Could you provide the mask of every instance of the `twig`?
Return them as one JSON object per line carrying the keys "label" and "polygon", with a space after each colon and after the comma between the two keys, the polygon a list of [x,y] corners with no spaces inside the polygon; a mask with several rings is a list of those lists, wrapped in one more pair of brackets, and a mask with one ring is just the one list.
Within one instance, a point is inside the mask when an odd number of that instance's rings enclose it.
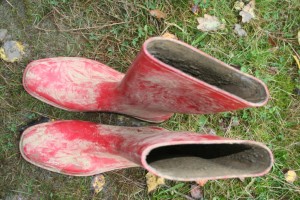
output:
{"label": "twig", "polygon": [[254,178],[252,178],[252,180],[250,182],[245,188],[246,194],[247,192],[249,196],[250,195],[253,199],[253,195],[250,193],[249,189],[254,183],[256,179]]}
{"label": "twig", "polygon": [[4,81],[8,86],[9,84],[4,76],[0,73],[0,76]]}
{"label": "twig", "polygon": [[[96,29],[100,29],[113,26],[128,23],[126,22],[117,22],[119,23],[105,24],[107,25],[98,26],[88,27],[82,28],[66,29],[59,29],[59,31],[64,32],[80,31],[81,30]],[[51,32],[57,31],[58,30],[44,29],[37,26],[35,26],[35,28],[41,30]]]}
{"label": "twig", "polygon": [[[38,25],[46,18],[50,15],[53,14],[54,10],[52,10],[49,12],[44,16],[42,18],[36,25],[36,26],[40,26]],[[35,24],[36,20],[35,20],[33,24]]]}
{"label": "twig", "polygon": [[14,109],[16,108],[13,106],[2,97],[0,97],[8,106]]}
{"label": "twig", "polygon": [[10,191],[23,194],[30,195],[32,194],[26,192],[15,190],[10,190]]}
{"label": "twig", "polygon": [[164,23],[168,26],[173,26],[177,28],[183,32],[186,33],[184,29],[178,26],[177,24],[173,23],[166,22]]}
{"label": "twig", "polygon": [[272,35],[274,34],[268,31],[263,30],[261,27],[257,27],[258,29],[259,30],[268,36],[271,36],[269,37],[273,38],[289,43],[295,43],[295,40],[293,39],[286,38],[275,35]]}
{"label": "twig", "polygon": [[227,128],[226,129],[225,133],[224,134],[225,138],[230,131],[231,131],[232,123],[233,123],[233,119],[231,116],[230,122]]}
{"label": "twig", "polygon": [[7,0],[6,1],[11,7],[15,9],[15,7]]}
{"label": "twig", "polygon": [[299,60],[300,58],[300,57],[296,50],[293,48],[291,44],[290,45],[290,46],[293,51],[298,58]]}

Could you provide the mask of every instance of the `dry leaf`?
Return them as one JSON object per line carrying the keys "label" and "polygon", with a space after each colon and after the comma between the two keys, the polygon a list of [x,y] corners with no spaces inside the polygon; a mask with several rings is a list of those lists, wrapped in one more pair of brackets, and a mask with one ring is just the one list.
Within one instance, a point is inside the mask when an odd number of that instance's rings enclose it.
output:
{"label": "dry leaf", "polygon": [[91,183],[92,188],[94,192],[94,194],[98,194],[103,188],[103,187],[105,184],[105,177],[101,174],[95,176],[94,177]]}
{"label": "dry leaf", "polygon": [[299,69],[300,71],[300,62],[297,56],[293,55],[293,59],[294,58]]}
{"label": "dry leaf", "polygon": [[165,182],[164,178],[158,177],[153,174],[149,172],[146,175],[146,180],[147,184],[148,192],[149,193],[154,190],[160,185],[166,184],[165,183]]}
{"label": "dry leaf", "polygon": [[193,14],[198,15],[198,14],[200,10],[199,5],[195,4],[192,4],[191,6],[191,10]]}
{"label": "dry leaf", "polygon": [[239,177],[239,179],[241,182],[245,182],[245,177]]}
{"label": "dry leaf", "polygon": [[239,36],[241,37],[246,36],[247,36],[247,34],[245,30],[243,29],[242,28],[240,24],[235,24],[234,32]]}
{"label": "dry leaf", "polygon": [[297,178],[297,175],[295,171],[294,170],[290,170],[286,172],[284,176],[285,176],[285,180],[289,183],[293,183]]}
{"label": "dry leaf", "polygon": [[149,11],[151,16],[156,17],[158,19],[165,19],[167,15],[163,12],[157,9],[153,10],[151,10]]}
{"label": "dry leaf", "polygon": [[25,53],[24,52],[24,47],[20,42],[14,41],[7,41],[3,44],[3,48],[0,48],[0,58],[4,60],[4,61],[11,62],[15,62],[20,60]]}
{"label": "dry leaf", "polygon": [[278,74],[278,68],[276,67],[268,67],[267,70],[269,73],[269,74],[274,75]]}
{"label": "dry leaf", "polygon": [[191,192],[191,197],[193,197],[195,199],[203,199],[203,193],[198,185],[191,185],[191,189],[190,194]]}
{"label": "dry leaf", "polygon": [[269,36],[268,39],[268,43],[273,47],[277,47],[277,44],[272,37]]}
{"label": "dry leaf", "polygon": [[168,32],[167,32],[163,34],[162,37],[171,39],[175,39],[178,40],[178,38],[176,37],[177,36]]}
{"label": "dry leaf", "polygon": [[255,18],[254,10],[255,8],[255,0],[253,0],[249,2],[242,10],[243,11],[240,11],[239,15],[242,16],[242,21],[243,23],[247,23],[253,18]]}
{"label": "dry leaf", "polygon": [[197,27],[197,29],[198,29],[205,32],[212,31],[216,31],[216,30],[224,28],[224,24],[221,24],[221,23],[217,17],[213,16],[212,16],[205,14],[203,19],[202,17],[197,18],[197,20],[199,24]]}
{"label": "dry leaf", "polygon": [[244,2],[240,1],[236,1],[234,5],[234,9],[239,11],[243,9],[244,7]]}
{"label": "dry leaf", "polygon": [[202,187],[209,181],[207,179],[204,179],[196,181],[196,183]]}

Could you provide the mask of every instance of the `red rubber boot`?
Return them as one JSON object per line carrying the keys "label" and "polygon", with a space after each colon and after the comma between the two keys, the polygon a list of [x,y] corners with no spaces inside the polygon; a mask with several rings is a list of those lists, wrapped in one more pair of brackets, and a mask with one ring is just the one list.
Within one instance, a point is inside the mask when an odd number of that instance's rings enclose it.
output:
{"label": "red rubber boot", "polygon": [[273,157],[271,151],[264,145],[260,143],[251,141],[227,139],[212,135],[205,135],[188,132],[174,132],[158,127],[127,127],[103,125],[98,125],[90,122],[78,121],[57,121],[36,125],[26,129],[21,138],[20,145],[20,150],[24,158],[31,163],[45,169],[64,174],[78,176],[88,176],[105,172],[117,169],[141,166],[153,173],[157,175],[171,180],[190,181],[196,181],[202,179],[220,179],[240,177],[250,177],[261,176],[267,173],[271,168],[273,161]]}
{"label": "red rubber boot", "polygon": [[74,58],[64,57],[43,59],[31,62],[27,67],[24,73],[23,84],[28,93],[40,100],[59,108],[71,111],[103,111],[127,114],[146,121],[161,122],[170,118],[174,112],[181,113],[201,114],[222,112],[241,109],[249,107],[256,107],[264,105],[268,99],[268,90],[263,82],[234,68],[180,41],[156,37],[146,40],[139,54],[128,71],[125,75],[105,65],[95,61],[83,58]]}

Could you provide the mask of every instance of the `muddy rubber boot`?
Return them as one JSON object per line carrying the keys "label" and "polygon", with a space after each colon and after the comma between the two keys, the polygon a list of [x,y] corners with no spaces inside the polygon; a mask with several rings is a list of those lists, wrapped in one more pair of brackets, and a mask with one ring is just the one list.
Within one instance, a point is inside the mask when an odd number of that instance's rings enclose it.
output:
{"label": "muddy rubber boot", "polygon": [[159,123],[168,119],[175,113],[205,114],[236,110],[251,107],[263,106],[268,100],[268,90],[263,82],[232,67],[180,41],[156,37],[146,41],[137,57],[125,75],[99,62],[83,58],[66,57],[50,58],[34,61],[29,64],[24,72],[23,83],[24,87],[28,93],[42,101],[59,108],[71,111],[105,111],[126,114],[147,121]]}
{"label": "muddy rubber boot", "polygon": [[49,122],[33,126],[25,130],[21,138],[20,145],[20,150],[23,157],[29,162],[35,165],[48,170],[64,174],[76,176],[88,176],[118,169],[140,166],[153,173],[161,177],[172,180],[189,181],[195,181],[201,179],[222,179],[240,177],[250,177],[261,176],[267,173],[271,168],[273,161],[273,157],[271,151],[264,145],[260,143],[252,141],[228,139],[212,135],[206,135],[187,132],[174,132],[158,127],[128,127],[101,125],[89,122],[79,121],[61,121]]}

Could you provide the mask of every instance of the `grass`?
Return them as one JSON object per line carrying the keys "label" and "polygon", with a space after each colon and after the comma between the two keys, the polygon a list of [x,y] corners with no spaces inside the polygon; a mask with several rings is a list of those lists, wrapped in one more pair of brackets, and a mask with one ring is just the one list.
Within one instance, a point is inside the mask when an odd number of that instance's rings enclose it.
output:
{"label": "grass", "polygon": [[[201,132],[208,128],[213,129],[220,136],[261,141],[273,150],[275,161],[272,171],[268,175],[258,178],[248,178],[243,182],[237,179],[210,181],[202,188],[205,199],[299,199],[300,188],[299,179],[291,185],[285,181],[283,171],[289,168],[300,172],[300,117],[299,96],[294,94],[294,89],[300,86],[300,73],[293,58],[294,50],[300,54],[300,49],[296,39],[300,21],[299,13],[300,3],[296,0],[288,0],[256,1],[256,19],[248,24],[242,24],[249,36],[239,39],[233,32],[232,26],[240,21],[238,14],[233,8],[234,1],[217,0],[202,1],[199,16],[206,14],[215,15],[226,24],[226,29],[212,33],[204,33],[197,30],[197,17],[190,12],[190,3],[184,0],[164,1],[155,0],[139,1],[94,1],[47,0],[25,1],[10,0],[11,6],[5,2],[0,7],[0,15],[6,20],[0,20],[0,28],[8,29],[13,38],[26,43],[29,50],[28,55],[19,63],[10,64],[0,61],[0,177],[0,199],[11,199],[20,196],[24,199],[88,199],[92,197],[90,189],[91,177],[80,178],[66,176],[49,172],[31,165],[22,159],[18,150],[18,142],[19,138],[18,127],[30,120],[42,115],[57,119],[81,119],[110,124],[114,124],[120,116],[102,113],[71,113],[54,108],[36,100],[26,93],[22,87],[21,79],[24,68],[29,61],[46,57],[65,56],[82,56],[100,61],[124,73],[139,50],[144,40],[152,36],[160,35],[166,31],[176,34],[178,38],[227,63],[240,66],[241,70],[262,79],[269,87],[271,98],[267,105],[261,108],[208,115],[190,115],[176,114],[168,121],[160,125],[171,130],[183,130]],[[147,195],[144,176],[146,172],[141,169],[128,169],[105,173],[107,183],[103,191],[94,197],[94,199],[185,199],[189,192],[191,183],[170,182],[151,194]],[[157,20],[149,15],[150,9],[159,9],[167,13],[167,20]],[[239,121],[239,126],[232,126],[232,121]],[[125,117],[128,123],[132,123],[130,118]]]}

